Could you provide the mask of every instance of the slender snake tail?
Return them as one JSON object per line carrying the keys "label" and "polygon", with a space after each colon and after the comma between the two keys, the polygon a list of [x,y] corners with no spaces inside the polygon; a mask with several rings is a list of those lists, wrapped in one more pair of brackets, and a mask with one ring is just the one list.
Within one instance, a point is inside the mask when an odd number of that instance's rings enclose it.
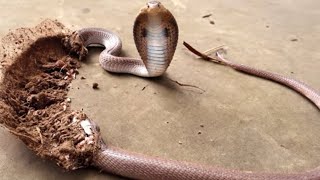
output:
{"label": "slender snake tail", "polygon": [[[118,57],[121,50],[121,42],[120,38],[111,32],[102,29],[92,28],[83,29],[77,32],[85,47],[91,44],[101,44],[106,48],[100,55],[99,61],[102,67],[108,71],[119,73],[130,73],[138,76],[149,77],[160,76],[166,71],[172,59],[178,40],[178,26],[172,14],[157,1],[150,1],[147,5],[147,7],[142,9],[135,22],[134,27],[134,40],[140,55],[141,59],[125,57]],[[103,146],[101,150],[94,154],[92,165],[97,167],[107,172],[126,177],[137,179],[165,179],[182,180],[186,179],[195,180],[201,179],[230,180],[235,180],[252,179],[259,180],[263,179],[274,180],[290,179],[301,180],[313,180],[320,179],[320,169],[298,173],[284,174],[286,173],[258,173],[246,171],[231,170],[220,168],[205,166],[189,163],[150,157],[129,152],[108,146]],[[217,55],[218,60],[223,64],[244,72],[257,76],[275,81],[287,86],[297,91],[308,98],[320,108],[320,95],[314,90],[300,82],[280,75],[260,70],[228,61],[219,54]]]}
{"label": "slender snake tail", "polygon": [[299,81],[292,78],[286,77],[282,75],[262,70],[251,67],[241,64],[235,63],[224,58],[221,54],[217,52],[216,55],[218,59],[219,60],[224,64],[231,67],[236,70],[260,77],[262,78],[271,80],[277,82],[290,88],[301,94],[307,98],[317,106],[320,111],[320,94],[315,90],[304,83]]}
{"label": "slender snake tail", "polygon": [[226,59],[217,51],[215,57],[211,57],[198,51],[186,42],[182,43],[193,53],[199,56],[205,60],[224,65],[228,66],[238,71],[239,71],[252,75],[273,81],[286,86],[294,90],[310,100],[313,103],[317,106],[320,111],[320,94],[315,90],[306,84],[300,81],[278,74],[266,71],[251,67],[231,61]]}

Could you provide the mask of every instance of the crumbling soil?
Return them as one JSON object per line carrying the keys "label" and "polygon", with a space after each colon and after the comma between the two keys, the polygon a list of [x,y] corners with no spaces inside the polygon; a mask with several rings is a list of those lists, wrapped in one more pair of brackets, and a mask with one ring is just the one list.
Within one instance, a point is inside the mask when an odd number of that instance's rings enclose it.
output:
{"label": "crumbling soil", "polygon": [[[0,53],[0,58],[1,62],[0,69],[0,123],[13,134],[23,141],[30,149],[34,151],[40,156],[54,161],[67,170],[71,170],[83,167],[89,166],[94,153],[100,148],[100,134],[95,127],[93,122],[89,120],[82,112],[72,110],[67,99],[67,93],[71,82],[80,66],[79,62],[77,57],[70,55],[68,50],[63,45],[62,41],[65,37],[70,35],[71,31],[58,22],[50,20],[45,20],[37,26],[33,28],[21,28],[11,32],[1,40]],[[90,132],[85,132],[81,122],[88,121],[93,125]]]}

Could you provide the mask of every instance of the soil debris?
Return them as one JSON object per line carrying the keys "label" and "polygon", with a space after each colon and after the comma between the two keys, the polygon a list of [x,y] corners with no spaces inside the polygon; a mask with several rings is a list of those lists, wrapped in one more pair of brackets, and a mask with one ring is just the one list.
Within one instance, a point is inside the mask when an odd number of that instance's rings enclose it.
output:
{"label": "soil debris", "polygon": [[[34,28],[20,28],[11,32],[1,40],[0,57],[3,57],[0,66],[1,71],[0,76],[0,123],[9,131],[20,139],[32,150],[41,157],[55,161],[60,166],[67,170],[72,170],[91,165],[93,155],[100,147],[100,134],[95,127],[94,122],[88,120],[87,116],[81,112],[71,110],[67,97],[68,88],[77,70],[80,66],[78,59],[70,55],[68,51],[63,47],[62,40],[72,32],[66,28],[59,22],[47,19]],[[80,125],[82,121],[88,121],[92,123],[92,134],[89,136],[85,134],[84,130]]]}
{"label": "soil debris", "polygon": [[149,86],[147,85],[145,86],[140,90],[143,91]]}
{"label": "soil debris", "polygon": [[202,18],[207,18],[213,15],[211,14],[205,14],[207,15],[203,15]]}
{"label": "soil debris", "polygon": [[94,84],[93,82],[92,88],[95,89],[99,89],[99,84],[95,82]]}

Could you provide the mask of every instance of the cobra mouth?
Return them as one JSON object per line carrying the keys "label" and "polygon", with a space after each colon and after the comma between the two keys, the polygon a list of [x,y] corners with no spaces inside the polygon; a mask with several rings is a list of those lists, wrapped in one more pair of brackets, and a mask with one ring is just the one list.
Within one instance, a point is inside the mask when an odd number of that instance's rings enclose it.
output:
{"label": "cobra mouth", "polygon": [[147,4],[148,8],[151,8],[160,7],[160,4],[162,4],[158,1],[149,1]]}
{"label": "cobra mouth", "polygon": [[167,10],[160,2],[156,1],[151,1],[147,3],[146,6],[141,9],[141,12],[147,13],[150,16],[157,16],[161,13],[166,12]]}

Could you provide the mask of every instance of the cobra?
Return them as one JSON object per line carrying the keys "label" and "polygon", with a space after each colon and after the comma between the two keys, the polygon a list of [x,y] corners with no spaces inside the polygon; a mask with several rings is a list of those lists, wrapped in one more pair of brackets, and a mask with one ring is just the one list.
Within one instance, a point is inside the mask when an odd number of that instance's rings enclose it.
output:
{"label": "cobra", "polygon": [[[141,59],[126,57],[119,57],[121,49],[121,41],[119,37],[113,33],[104,29],[90,28],[79,30],[77,33],[86,48],[91,44],[100,44],[106,48],[100,55],[99,60],[102,67],[108,71],[118,73],[128,73],[144,77],[153,77],[162,75],[168,67],[173,57],[176,47],[178,39],[178,27],[175,19],[171,13],[159,2],[155,1],[150,1],[145,8],[143,8],[135,20],[133,32],[135,44],[140,55]],[[206,166],[190,163],[151,157],[122,150],[106,145],[104,145],[95,155],[93,159],[93,165],[107,172],[130,178],[139,179],[170,179],[181,180],[190,179],[194,180],[203,179],[225,180],[262,179],[274,180],[287,179],[294,179],[299,180],[308,179],[320,179],[320,169],[297,173],[265,173],[233,170],[215,167]],[[308,98],[320,109],[320,95],[314,90],[299,81],[276,74],[256,69],[229,61],[217,54],[218,58],[226,65],[243,72],[278,82],[291,88],[297,91]]]}
{"label": "cobra", "polygon": [[82,29],[77,32],[83,43],[86,47],[92,44],[99,44],[104,46],[105,50],[100,55],[99,60],[101,67],[110,72],[121,73],[127,73],[145,77],[152,77],[161,76],[166,71],[172,60],[178,41],[178,27],[174,16],[160,3],[156,1],[151,1],[147,3],[147,7],[141,9],[141,11],[135,21],[134,25],[133,34],[136,47],[142,59],[127,57],[118,57],[121,51],[122,43],[119,37],[115,34],[106,30],[98,28],[88,28]]}

